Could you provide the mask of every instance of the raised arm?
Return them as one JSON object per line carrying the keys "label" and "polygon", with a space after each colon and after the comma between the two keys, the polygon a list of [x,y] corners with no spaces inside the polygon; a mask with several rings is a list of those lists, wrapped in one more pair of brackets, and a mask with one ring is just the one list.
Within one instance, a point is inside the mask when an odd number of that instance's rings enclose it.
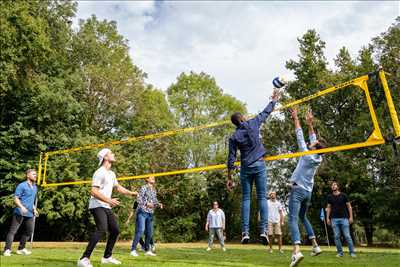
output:
{"label": "raised arm", "polygon": [[279,100],[279,93],[277,89],[274,89],[272,97],[272,101],[270,102],[269,103],[265,109],[254,118],[249,121],[255,121],[259,127],[262,123],[264,123],[268,117],[273,111],[277,101]]}
{"label": "raised arm", "polygon": [[297,140],[300,152],[301,151],[305,151],[307,150],[307,146],[304,139],[304,135],[301,127],[297,112],[297,109],[294,108],[289,110],[292,116],[294,122],[296,135]]}
{"label": "raised arm", "polygon": [[310,143],[313,143],[317,141],[316,135],[313,126],[313,115],[311,109],[309,109],[306,114],[306,122],[308,127],[309,133],[309,139]]}

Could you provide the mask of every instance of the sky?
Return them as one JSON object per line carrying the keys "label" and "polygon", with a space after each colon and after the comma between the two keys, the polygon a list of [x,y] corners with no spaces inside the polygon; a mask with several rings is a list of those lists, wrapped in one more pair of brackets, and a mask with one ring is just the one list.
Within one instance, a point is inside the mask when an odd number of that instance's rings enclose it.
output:
{"label": "sky", "polygon": [[145,81],[165,91],[182,72],[205,72],[214,77],[218,85],[227,93],[246,103],[249,112],[254,113],[262,110],[267,103],[272,92],[272,79],[277,76],[283,76],[290,80],[294,75],[285,68],[285,62],[290,59],[296,60],[299,52],[297,38],[302,36],[308,29],[315,29],[326,43],[325,54],[332,68],[334,57],[343,45],[348,48],[352,56],[356,57],[361,47],[367,45],[371,39],[387,29],[400,14],[400,1],[367,1],[361,2],[339,1],[318,2],[314,1],[306,2],[293,1],[287,2],[272,2],[186,1],[79,1],[74,26],[78,26],[78,19],[85,19],[94,14],[100,19],[113,20],[117,22],[119,32],[129,41],[130,53],[134,64],[140,67],[149,76]]}

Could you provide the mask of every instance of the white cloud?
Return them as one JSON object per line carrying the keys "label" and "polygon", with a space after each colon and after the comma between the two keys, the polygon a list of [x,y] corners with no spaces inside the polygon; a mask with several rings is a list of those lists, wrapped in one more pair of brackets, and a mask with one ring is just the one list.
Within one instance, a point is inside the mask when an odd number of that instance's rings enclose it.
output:
{"label": "white cloud", "polygon": [[368,44],[371,38],[386,30],[399,14],[399,2],[237,2],[174,2],[170,1],[160,2],[147,1],[99,2],[79,2],[77,18],[86,18],[92,14],[102,19],[117,21],[119,30],[130,42],[132,58],[136,64],[148,73],[148,82],[164,90],[172,83],[181,72],[203,71],[215,77],[219,85],[228,93],[247,103],[250,112],[255,112],[263,108],[271,91],[271,80],[278,75],[292,76],[284,67],[287,60],[296,58],[298,53],[298,44],[296,39],[310,29],[316,29],[326,43],[326,55],[330,63],[341,47],[346,46],[354,57],[362,46]]}

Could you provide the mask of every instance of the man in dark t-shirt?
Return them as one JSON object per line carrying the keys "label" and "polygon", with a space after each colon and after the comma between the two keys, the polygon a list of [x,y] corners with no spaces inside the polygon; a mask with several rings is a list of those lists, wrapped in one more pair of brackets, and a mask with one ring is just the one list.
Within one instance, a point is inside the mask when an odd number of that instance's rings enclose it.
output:
{"label": "man in dark t-shirt", "polygon": [[327,200],[327,224],[332,226],[333,229],[335,242],[337,250],[337,257],[343,257],[343,252],[341,240],[341,233],[343,233],[349,248],[349,250],[351,257],[356,257],[353,242],[351,238],[350,231],[350,226],[353,222],[353,217],[352,208],[350,203],[346,194],[340,192],[339,189],[338,183],[334,181],[331,185],[332,194],[328,195]]}

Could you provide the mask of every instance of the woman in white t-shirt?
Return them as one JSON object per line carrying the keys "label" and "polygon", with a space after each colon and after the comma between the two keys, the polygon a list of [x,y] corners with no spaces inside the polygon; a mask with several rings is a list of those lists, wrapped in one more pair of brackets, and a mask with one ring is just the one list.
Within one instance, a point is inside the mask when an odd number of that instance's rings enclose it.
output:
{"label": "woman in white t-shirt", "polygon": [[207,251],[210,251],[212,247],[215,235],[218,237],[221,247],[223,251],[227,251],[226,250],[224,246],[224,237],[223,232],[225,229],[225,215],[222,209],[219,208],[219,205],[217,201],[213,201],[213,208],[208,212],[206,226],[205,225],[205,230],[209,232],[209,236],[208,245]]}

